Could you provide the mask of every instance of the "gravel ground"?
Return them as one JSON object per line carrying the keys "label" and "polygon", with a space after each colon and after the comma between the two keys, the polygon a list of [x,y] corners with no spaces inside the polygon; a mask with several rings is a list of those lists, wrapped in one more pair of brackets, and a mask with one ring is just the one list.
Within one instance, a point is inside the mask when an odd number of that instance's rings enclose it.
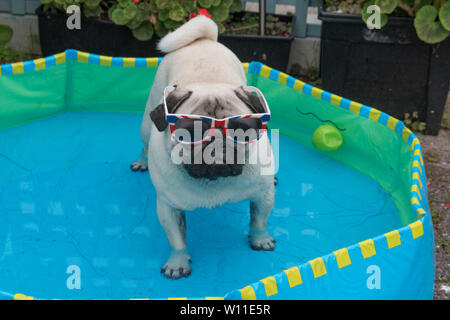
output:
{"label": "gravel ground", "polygon": [[424,157],[427,178],[429,203],[433,220],[436,252],[436,265],[435,284],[434,299],[448,300],[450,295],[450,278],[449,274],[450,258],[450,239],[449,235],[450,229],[450,208],[446,208],[446,204],[450,204],[450,130],[445,128],[450,128],[450,93],[447,100],[444,118],[445,123],[440,131],[438,136],[429,136],[418,133],[416,133],[421,143]]}

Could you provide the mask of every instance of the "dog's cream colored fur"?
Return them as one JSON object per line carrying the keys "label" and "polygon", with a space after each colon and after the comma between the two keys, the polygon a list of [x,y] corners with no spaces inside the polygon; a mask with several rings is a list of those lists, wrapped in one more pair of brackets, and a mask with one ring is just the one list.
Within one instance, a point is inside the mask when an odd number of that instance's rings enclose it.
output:
{"label": "dog's cream colored fur", "polygon": [[[261,174],[262,167],[269,162],[273,168],[273,157],[271,151],[255,165],[244,165],[241,175],[233,177],[222,177],[215,180],[197,179],[190,176],[182,166],[174,164],[171,158],[171,152],[175,144],[172,140],[169,129],[159,132],[150,119],[150,114],[162,101],[163,89],[167,86],[176,84],[178,88],[192,91],[192,95],[182,104],[177,113],[193,114],[202,112],[198,107],[198,102],[211,97],[223,98],[233,105],[232,114],[224,114],[223,117],[252,112],[236,95],[233,90],[246,85],[246,78],[241,62],[229,49],[217,42],[217,25],[211,20],[203,16],[198,16],[163,38],[158,47],[167,53],[158,68],[142,122],[141,134],[144,145],[142,156],[132,166],[134,170],[144,170],[148,167],[153,184],[157,192],[157,211],[159,219],[166,233],[173,251],[169,260],[162,269],[167,277],[176,278],[190,274],[190,257],[186,249],[184,211],[202,207],[213,208],[229,202],[235,202],[247,199],[251,200],[251,224],[252,248],[273,251],[274,241],[266,231],[266,222],[274,203],[274,174],[265,175]],[[267,133],[247,150],[250,154],[258,148],[268,145]]]}

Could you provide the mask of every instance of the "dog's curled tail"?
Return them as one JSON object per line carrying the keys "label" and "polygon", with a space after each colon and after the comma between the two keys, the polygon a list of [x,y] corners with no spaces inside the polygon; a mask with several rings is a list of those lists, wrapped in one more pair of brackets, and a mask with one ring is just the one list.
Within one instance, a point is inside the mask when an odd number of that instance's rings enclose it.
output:
{"label": "dog's curled tail", "polygon": [[218,28],[215,22],[209,18],[203,15],[199,15],[181,26],[179,28],[163,37],[158,44],[158,49],[164,53],[168,53],[174,51],[191,43],[198,39],[203,38],[209,39],[217,42],[218,32]]}

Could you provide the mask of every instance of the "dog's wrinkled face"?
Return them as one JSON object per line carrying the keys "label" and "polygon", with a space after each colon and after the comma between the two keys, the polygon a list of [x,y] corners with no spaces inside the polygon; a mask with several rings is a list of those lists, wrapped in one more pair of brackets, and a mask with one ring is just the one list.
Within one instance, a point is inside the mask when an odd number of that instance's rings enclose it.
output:
{"label": "dog's wrinkled face", "polygon": [[[169,113],[186,114],[192,114],[221,119],[238,115],[254,113],[264,113],[264,107],[258,97],[245,91],[243,87],[234,87],[227,85],[194,84],[182,88],[178,87],[167,96],[166,100]],[[171,139],[172,150],[183,154],[183,164],[188,174],[195,178],[205,178],[213,180],[219,177],[237,176],[242,173],[248,151],[248,144],[237,144],[226,138],[222,129],[215,129],[211,139],[195,145],[181,144]],[[159,132],[167,129],[168,125],[165,117],[164,104],[161,104],[151,112],[150,116]]]}

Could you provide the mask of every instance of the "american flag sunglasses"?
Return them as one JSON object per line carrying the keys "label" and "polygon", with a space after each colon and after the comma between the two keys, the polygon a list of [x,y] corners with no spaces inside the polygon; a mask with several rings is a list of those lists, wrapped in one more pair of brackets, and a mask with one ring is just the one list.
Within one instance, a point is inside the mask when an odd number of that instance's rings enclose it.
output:
{"label": "american flag sunglasses", "polygon": [[199,144],[211,139],[215,130],[221,128],[227,139],[231,140],[235,143],[244,144],[253,142],[259,140],[267,128],[267,124],[271,116],[270,109],[264,96],[258,88],[251,86],[247,86],[243,88],[246,92],[254,93],[258,97],[265,111],[264,113],[243,114],[221,119],[214,118],[201,115],[189,114],[177,114],[169,113],[166,99],[171,92],[177,88],[174,86],[169,86],[164,89],[163,99],[166,118],[173,138],[176,141],[183,144]]}

